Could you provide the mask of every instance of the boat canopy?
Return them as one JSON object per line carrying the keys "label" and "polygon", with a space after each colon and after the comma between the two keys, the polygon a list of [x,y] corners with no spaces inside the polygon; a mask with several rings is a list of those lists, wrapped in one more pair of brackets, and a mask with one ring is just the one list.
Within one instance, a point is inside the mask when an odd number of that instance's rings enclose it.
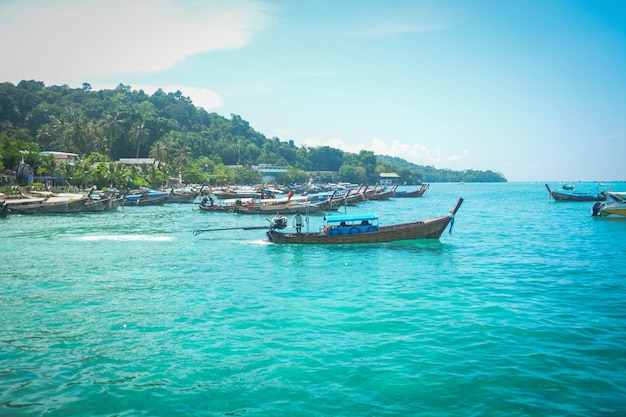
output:
{"label": "boat canopy", "polygon": [[378,216],[375,214],[369,214],[340,215],[326,216],[326,224],[339,224],[343,222],[348,223],[367,221],[373,222],[374,221],[378,221]]}

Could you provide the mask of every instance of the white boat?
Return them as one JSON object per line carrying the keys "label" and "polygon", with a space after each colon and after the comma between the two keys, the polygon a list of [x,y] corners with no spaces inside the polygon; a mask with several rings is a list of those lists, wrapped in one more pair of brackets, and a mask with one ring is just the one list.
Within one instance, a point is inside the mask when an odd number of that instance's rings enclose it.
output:
{"label": "white boat", "polygon": [[591,210],[591,216],[600,216],[605,217],[614,215],[617,216],[626,216],[626,192],[607,192],[608,197],[607,201],[603,202],[598,202],[594,204]]}

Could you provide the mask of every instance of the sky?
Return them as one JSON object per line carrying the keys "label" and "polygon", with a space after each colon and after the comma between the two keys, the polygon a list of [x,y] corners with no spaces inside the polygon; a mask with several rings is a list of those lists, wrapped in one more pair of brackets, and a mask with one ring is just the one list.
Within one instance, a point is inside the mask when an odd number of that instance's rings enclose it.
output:
{"label": "sky", "polygon": [[150,94],[160,88],[167,92],[180,91],[198,106],[226,117],[236,113],[269,138],[294,141],[297,146],[330,146],[351,152],[369,150],[382,155],[397,156],[417,164],[455,170],[492,170],[512,181],[614,181],[626,179],[626,1],[617,0],[193,0],[0,0],[0,82],[41,81],[46,85],[79,87],[88,82],[95,91],[123,84]]}

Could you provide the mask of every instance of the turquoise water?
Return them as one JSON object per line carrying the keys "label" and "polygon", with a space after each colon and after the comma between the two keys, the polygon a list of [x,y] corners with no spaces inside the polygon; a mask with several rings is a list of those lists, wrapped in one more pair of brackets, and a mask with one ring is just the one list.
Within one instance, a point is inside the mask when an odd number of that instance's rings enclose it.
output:
{"label": "turquoise water", "polygon": [[[191,205],[120,208],[117,212],[58,216],[15,216],[0,220],[0,307],[0,416],[439,416],[443,415],[492,416],[601,416],[626,414],[626,218],[600,219],[589,216],[592,203],[556,203],[549,200],[544,184],[432,184],[424,198],[366,202],[348,212],[376,212],[386,224],[446,214],[460,196],[465,198],[450,236],[447,230],[440,240],[361,246],[280,246],[267,243],[263,230],[209,232],[193,237],[193,229],[265,225],[264,217],[196,212]],[[310,217],[309,228],[318,229],[322,218]]]}

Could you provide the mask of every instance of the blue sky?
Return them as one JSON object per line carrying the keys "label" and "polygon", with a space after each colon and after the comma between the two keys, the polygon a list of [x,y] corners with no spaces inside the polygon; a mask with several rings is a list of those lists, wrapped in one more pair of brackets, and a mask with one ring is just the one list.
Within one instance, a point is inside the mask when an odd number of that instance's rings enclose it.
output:
{"label": "blue sky", "polygon": [[365,149],[437,168],[491,170],[501,173],[511,181],[626,181],[626,1],[616,0],[444,0],[430,1],[378,0],[313,1],[287,0],[176,1],[172,0],[28,0],[0,0],[0,81],[39,80],[47,85],[64,84],[77,88],[87,81],[94,89],[113,88],[120,83],[151,93],[157,88],[181,92],[199,106],[227,117],[238,114],[264,135],[309,146],[327,145],[354,152]]}

